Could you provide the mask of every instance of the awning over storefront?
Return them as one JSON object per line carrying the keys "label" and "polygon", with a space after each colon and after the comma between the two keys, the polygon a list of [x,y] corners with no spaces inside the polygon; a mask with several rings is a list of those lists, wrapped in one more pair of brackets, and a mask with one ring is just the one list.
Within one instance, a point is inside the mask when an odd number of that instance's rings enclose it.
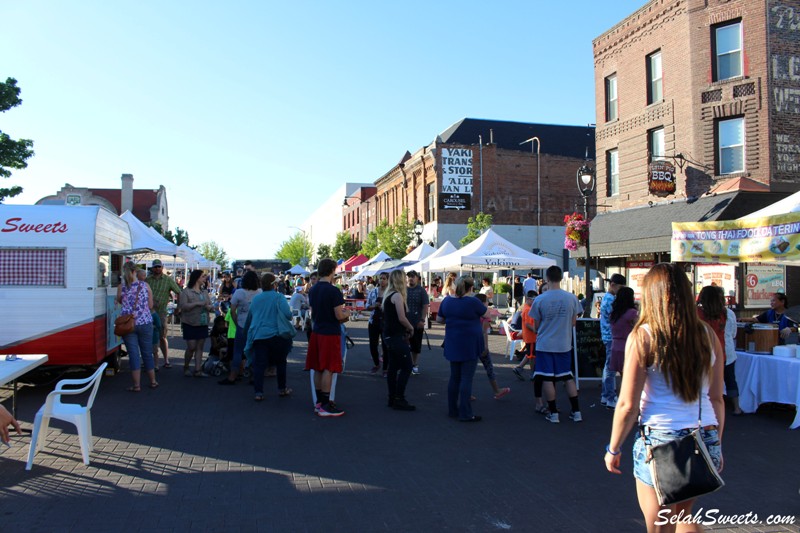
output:
{"label": "awning over storefront", "polygon": [[[693,201],[682,199],[670,202],[612,212],[600,213],[591,221],[590,236],[590,251],[592,257],[624,257],[638,254],[657,253],[669,253],[671,249],[672,222],[732,220],[739,218],[787,197],[786,193],[732,192],[701,197]],[[584,250],[580,249],[570,255],[583,258]]]}

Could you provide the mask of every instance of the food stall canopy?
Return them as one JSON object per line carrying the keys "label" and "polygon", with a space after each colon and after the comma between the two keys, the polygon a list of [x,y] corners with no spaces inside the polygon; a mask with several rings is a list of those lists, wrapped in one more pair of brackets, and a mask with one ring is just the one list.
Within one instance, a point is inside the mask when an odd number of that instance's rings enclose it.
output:
{"label": "food stall canopy", "polygon": [[547,268],[556,264],[557,261],[531,253],[503,238],[491,229],[489,229],[475,240],[458,250],[447,255],[434,258],[429,261],[429,269],[433,271],[456,270],[470,269],[480,271],[491,271]]}
{"label": "food stall canopy", "polygon": [[338,273],[347,272],[351,272],[355,267],[364,263],[368,260],[368,257],[362,254],[356,254],[338,264],[336,271]]}
{"label": "food stall canopy", "polygon": [[288,274],[305,276],[311,273],[308,271],[300,265],[296,265],[287,271]]}
{"label": "food stall canopy", "polygon": [[351,281],[364,280],[371,276],[375,276],[384,273],[403,268],[406,264],[411,264],[410,262],[400,259],[398,260],[389,260],[376,262],[359,271],[356,275],[351,278]]}
{"label": "food stall canopy", "polygon": [[766,217],[790,213],[795,213],[800,212],[800,191],[787,197],[764,208],[740,218],[745,219]]}
{"label": "food stall canopy", "polygon": [[371,258],[367,261],[361,264],[354,267],[352,270],[359,271],[372,264],[380,261],[384,261],[392,259],[388,254],[383,251],[379,251],[375,256]]}
{"label": "food stall canopy", "polygon": [[448,240],[441,246],[432,253],[422,260],[405,267],[403,268],[407,271],[414,270],[418,272],[430,272],[429,263],[433,258],[444,256],[456,251],[458,249]]}
{"label": "food stall canopy", "polygon": [[176,256],[178,247],[175,244],[168,241],[161,236],[153,233],[155,231],[136,218],[129,210],[118,216],[127,222],[130,229],[132,249],[137,250],[149,250],[157,254],[163,255]]}
{"label": "food stall canopy", "polygon": [[673,262],[713,263],[740,263],[763,262],[790,265],[800,265],[800,212],[785,212],[771,216],[747,217],[735,220],[711,222],[672,222],[671,256]]}
{"label": "food stall canopy", "polygon": [[409,261],[418,262],[428,257],[437,250],[427,243],[424,242],[401,259],[404,261]]}
{"label": "food stall canopy", "polygon": [[200,268],[219,269],[220,267],[214,262],[207,259],[198,252],[190,248],[184,243],[179,246],[177,255],[181,257],[186,261],[190,268]]}

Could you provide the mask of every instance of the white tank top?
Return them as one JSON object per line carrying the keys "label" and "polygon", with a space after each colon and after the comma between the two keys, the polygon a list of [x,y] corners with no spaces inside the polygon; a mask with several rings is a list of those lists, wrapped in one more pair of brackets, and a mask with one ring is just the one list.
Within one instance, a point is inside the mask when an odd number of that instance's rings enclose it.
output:
{"label": "white tank top", "polygon": [[[659,430],[677,430],[697,427],[699,401],[687,403],[673,392],[666,381],[664,375],[656,365],[651,365],[646,370],[646,379],[640,402],[640,424]],[[717,425],[717,419],[708,395],[709,389],[709,378],[707,374],[703,380],[700,397],[702,405],[702,426]],[[712,368],[715,360],[715,355],[712,346],[711,363]],[[649,325],[642,325],[645,330],[650,333]]]}

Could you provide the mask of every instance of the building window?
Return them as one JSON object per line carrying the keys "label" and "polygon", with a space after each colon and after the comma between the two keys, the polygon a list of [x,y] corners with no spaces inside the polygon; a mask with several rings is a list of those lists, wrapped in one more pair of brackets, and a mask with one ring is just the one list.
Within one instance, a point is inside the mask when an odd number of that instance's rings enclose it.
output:
{"label": "building window", "polygon": [[650,161],[656,161],[665,159],[665,152],[664,129],[663,127],[648,131],[648,155]]}
{"label": "building window", "polygon": [[608,76],[605,80],[606,122],[617,120],[618,116],[617,82],[616,73],[615,75]]}
{"label": "building window", "polygon": [[607,178],[607,196],[614,196],[619,194],[619,172],[618,149],[607,151],[606,156]]}
{"label": "building window", "polygon": [[426,222],[432,222],[435,220],[436,194],[436,182],[428,184],[428,194],[427,199],[428,203],[427,208],[428,214],[428,218]]}
{"label": "building window", "polygon": [[713,46],[715,58],[714,65],[714,81],[719,81],[743,76],[742,32],[742,25],[740,20],[736,22],[712,27],[713,35]]}
{"label": "building window", "polygon": [[718,153],[718,164],[719,174],[722,175],[744,171],[744,153],[745,149],[744,130],[744,117],[740,117],[718,121],[717,125]]}
{"label": "building window", "polygon": [[647,56],[647,105],[663,100],[662,77],[662,63],[661,52],[660,50]]}

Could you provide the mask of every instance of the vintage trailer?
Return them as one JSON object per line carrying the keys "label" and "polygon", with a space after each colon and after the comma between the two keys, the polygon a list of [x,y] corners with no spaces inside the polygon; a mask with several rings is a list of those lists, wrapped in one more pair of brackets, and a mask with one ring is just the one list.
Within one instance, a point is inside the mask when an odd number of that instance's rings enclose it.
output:
{"label": "vintage trailer", "polygon": [[0,205],[0,304],[7,319],[0,329],[0,353],[46,353],[49,357],[47,365],[52,367],[95,366],[108,357],[113,366],[117,367],[121,339],[113,334],[113,323],[119,311],[114,302],[125,252],[131,249],[131,236],[128,223],[106,209],[96,206]]}

